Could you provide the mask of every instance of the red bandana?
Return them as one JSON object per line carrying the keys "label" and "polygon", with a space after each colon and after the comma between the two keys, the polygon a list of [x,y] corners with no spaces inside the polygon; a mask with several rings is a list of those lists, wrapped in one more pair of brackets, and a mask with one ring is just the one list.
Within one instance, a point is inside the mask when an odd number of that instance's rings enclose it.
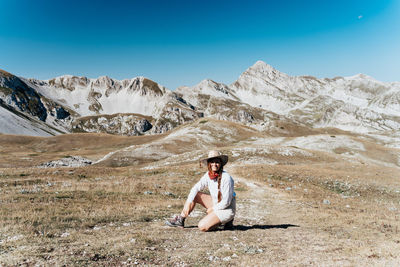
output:
{"label": "red bandana", "polygon": [[219,175],[219,173],[217,172],[209,171],[208,176],[209,174],[209,178],[213,180],[217,178]]}

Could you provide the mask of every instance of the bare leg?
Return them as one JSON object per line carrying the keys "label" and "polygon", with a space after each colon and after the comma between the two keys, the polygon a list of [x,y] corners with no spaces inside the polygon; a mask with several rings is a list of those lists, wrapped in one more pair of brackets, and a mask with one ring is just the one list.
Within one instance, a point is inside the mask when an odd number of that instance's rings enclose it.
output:
{"label": "bare leg", "polygon": [[[181,216],[185,218],[191,213],[197,203],[201,204],[203,207],[207,209],[213,207],[213,203],[212,198],[210,195],[200,192],[198,192],[193,202],[185,203],[185,205],[181,213]],[[222,223],[213,211],[207,215],[202,219],[200,221],[198,225],[199,229],[202,231],[208,231]]]}
{"label": "bare leg", "polygon": [[185,203],[185,205],[181,213],[181,216],[185,218],[191,213],[197,203],[201,204],[201,205],[207,209],[213,206],[213,204],[211,196],[207,194],[200,192],[198,192],[193,202]]}
{"label": "bare leg", "polygon": [[198,226],[201,231],[208,231],[213,229],[220,224],[221,224],[221,222],[214,212],[212,212],[206,216],[199,222]]}

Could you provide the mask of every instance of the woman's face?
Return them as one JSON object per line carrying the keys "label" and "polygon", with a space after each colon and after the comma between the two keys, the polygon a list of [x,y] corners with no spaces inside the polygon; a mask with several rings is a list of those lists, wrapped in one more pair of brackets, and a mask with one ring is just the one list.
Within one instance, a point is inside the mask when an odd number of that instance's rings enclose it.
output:
{"label": "woman's face", "polygon": [[221,160],[218,158],[213,158],[215,159],[210,159],[209,162],[211,166],[211,170],[214,172],[216,172],[220,169],[221,165]]}

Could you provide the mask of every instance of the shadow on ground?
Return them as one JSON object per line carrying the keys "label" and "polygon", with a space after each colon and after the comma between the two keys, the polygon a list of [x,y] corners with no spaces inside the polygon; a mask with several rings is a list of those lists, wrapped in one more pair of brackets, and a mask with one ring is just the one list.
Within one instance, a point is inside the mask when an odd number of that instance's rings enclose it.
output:
{"label": "shadow on ground", "polygon": [[264,229],[262,230],[271,229],[286,229],[290,227],[299,227],[301,226],[291,224],[287,224],[271,225],[260,225],[256,224],[258,225],[234,225],[232,229],[228,229],[228,230],[235,231],[245,231],[253,229]]}
{"label": "shadow on ground", "polygon": [[[270,229],[286,229],[290,227],[301,227],[298,225],[289,224],[269,225],[260,225],[256,224],[258,225],[234,225],[233,228],[229,229],[223,229],[223,226],[222,226],[212,231],[245,231],[255,229],[261,229],[265,230]],[[185,226],[185,228],[197,228],[197,226],[193,225],[189,226]]]}

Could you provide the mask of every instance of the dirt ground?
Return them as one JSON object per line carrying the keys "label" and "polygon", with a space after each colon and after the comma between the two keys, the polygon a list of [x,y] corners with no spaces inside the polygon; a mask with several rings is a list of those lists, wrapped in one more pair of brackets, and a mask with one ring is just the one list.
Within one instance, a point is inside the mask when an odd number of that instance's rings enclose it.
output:
{"label": "dirt ground", "polygon": [[[51,138],[34,140],[8,136],[0,136],[0,259],[1,266],[130,266],[134,265],[193,266],[221,265],[228,266],[400,266],[400,170],[393,162],[394,150],[388,151],[386,164],[378,164],[376,159],[343,156],[343,152],[337,153],[301,151],[297,148],[264,146],[266,155],[250,147],[249,141],[228,147],[220,146],[222,151],[232,151],[226,170],[234,177],[237,197],[237,211],[233,230],[220,230],[204,233],[197,229],[197,224],[206,211],[198,206],[188,219],[184,229],[167,227],[164,223],[166,219],[180,212],[190,188],[201,176],[205,170],[197,164],[185,161],[189,154],[183,152],[180,157],[154,159],[157,151],[152,154],[152,161],[118,167],[97,165],[75,168],[37,168],[38,163],[68,155],[79,155],[98,160],[111,151],[132,146],[137,152],[139,144],[156,146],[162,137],[120,138],[104,135],[88,144],[87,136],[71,135],[71,143],[65,135],[60,143]],[[207,148],[194,151],[194,155],[205,155]],[[378,147],[379,153],[385,153],[385,149]],[[370,148],[367,153],[375,154]]]}

